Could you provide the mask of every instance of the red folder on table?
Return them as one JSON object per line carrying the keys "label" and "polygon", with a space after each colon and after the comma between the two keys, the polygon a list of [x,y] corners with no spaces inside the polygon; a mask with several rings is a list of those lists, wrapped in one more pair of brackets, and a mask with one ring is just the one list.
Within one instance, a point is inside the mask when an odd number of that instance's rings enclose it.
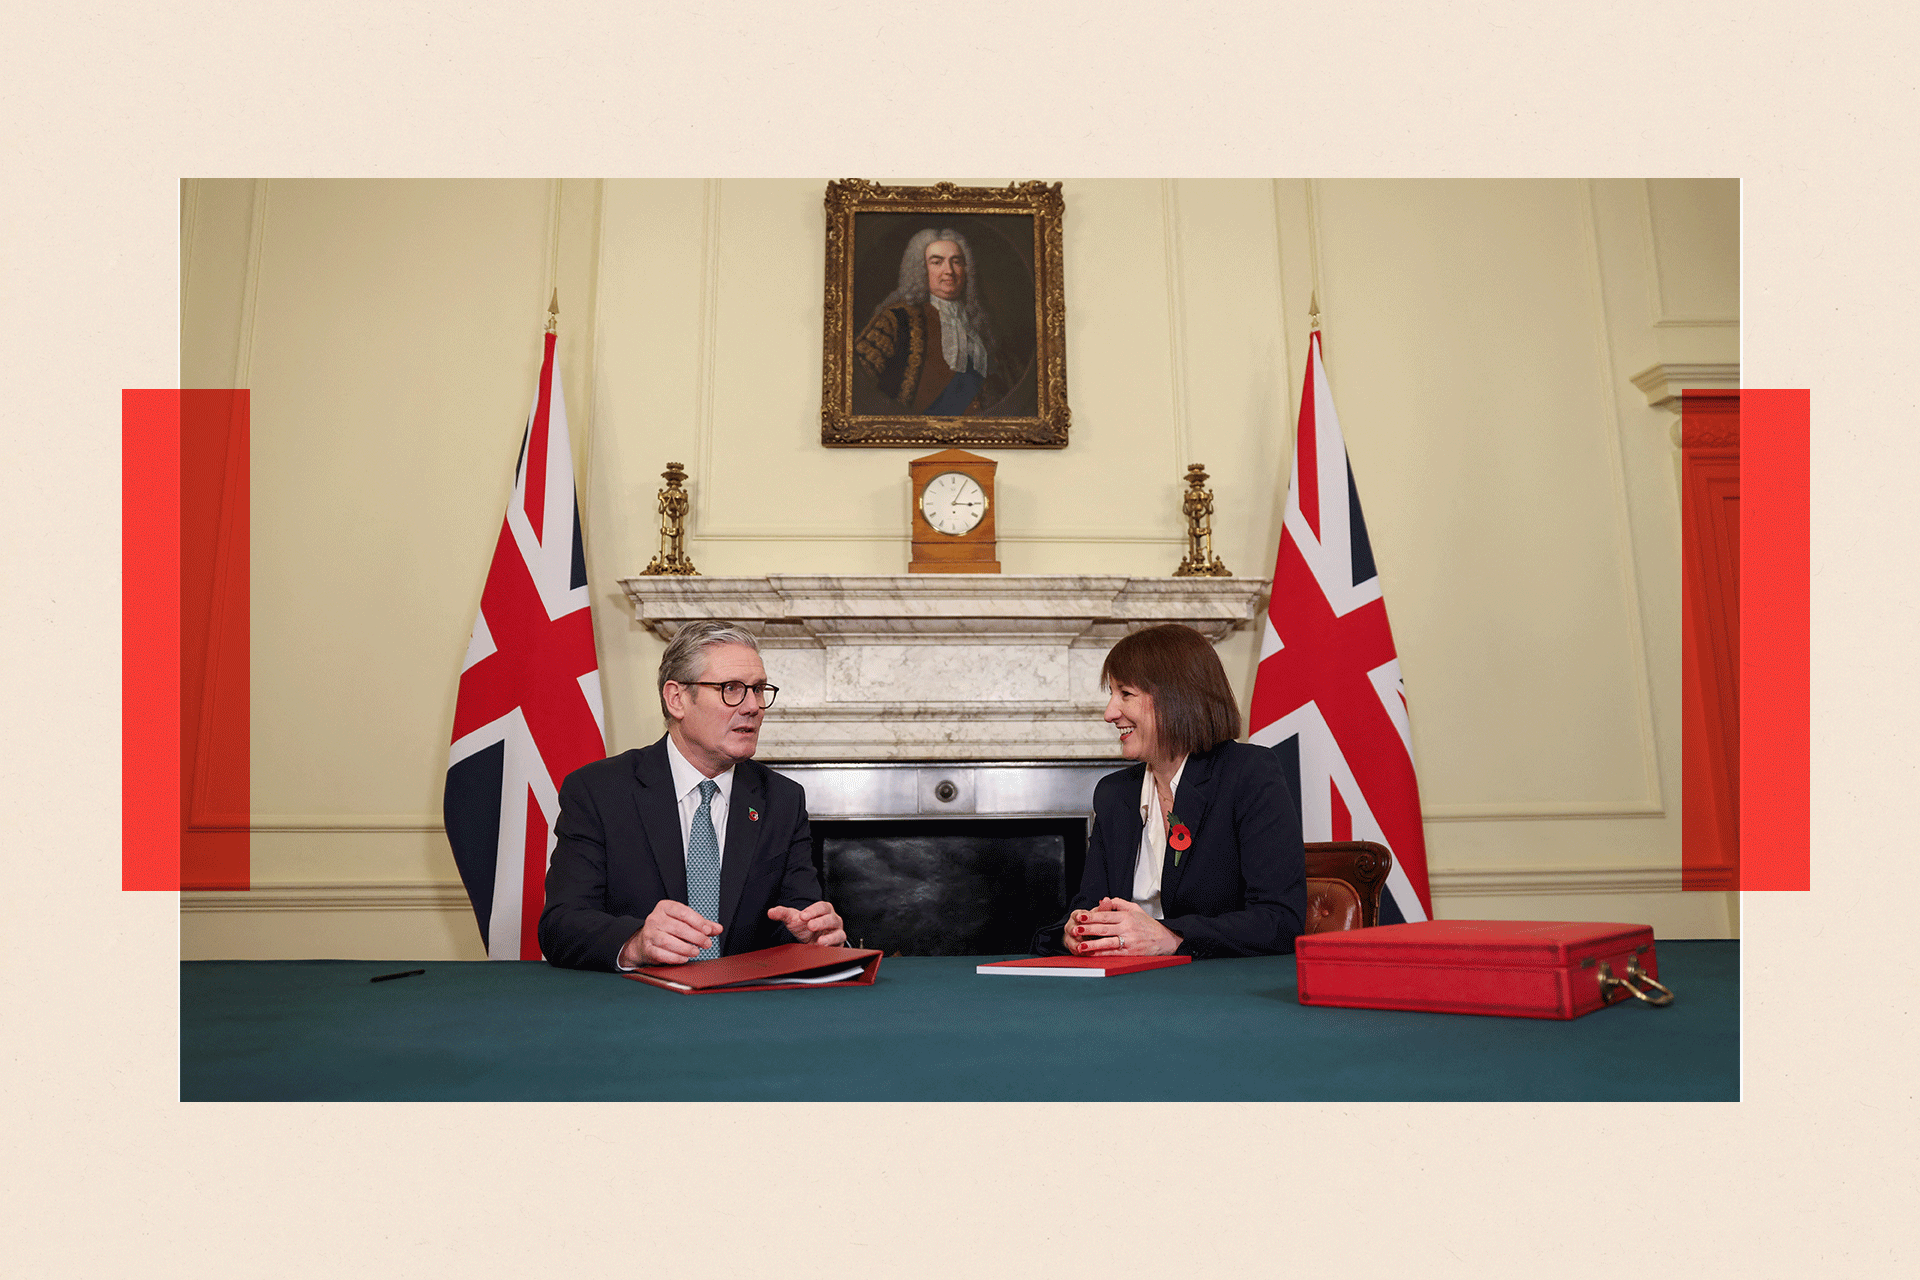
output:
{"label": "red folder on table", "polygon": [[1177,956],[1117,957],[1034,957],[983,964],[976,967],[976,974],[1004,974],[1040,976],[1106,977],[1189,963],[1193,957]]}
{"label": "red folder on table", "polygon": [[1521,921],[1430,921],[1300,936],[1296,941],[1298,998],[1301,1004],[1559,1019],[1567,1019],[1634,998],[1659,1006],[1672,1002],[1672,994],[1659,984],[1652,928],[1637,924]]}
{"label": "red folder on table", "polygon": [[670,990],[691,994],[745,991],[807,989],[869,985],[873,984],[883,951],[792,943],[708,960],[641,968],[622,976]]}

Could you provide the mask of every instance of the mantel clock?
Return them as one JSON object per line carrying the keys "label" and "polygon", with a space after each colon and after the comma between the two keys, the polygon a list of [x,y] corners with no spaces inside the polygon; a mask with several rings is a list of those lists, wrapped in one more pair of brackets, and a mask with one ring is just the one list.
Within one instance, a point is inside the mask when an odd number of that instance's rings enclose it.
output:
{"label": "mantel clock", "polygon": [[995,461],[963,450],[950,449],[912,460],[909,465],[912,494],[912,523],[910,573],[998,573],[994,501]]}

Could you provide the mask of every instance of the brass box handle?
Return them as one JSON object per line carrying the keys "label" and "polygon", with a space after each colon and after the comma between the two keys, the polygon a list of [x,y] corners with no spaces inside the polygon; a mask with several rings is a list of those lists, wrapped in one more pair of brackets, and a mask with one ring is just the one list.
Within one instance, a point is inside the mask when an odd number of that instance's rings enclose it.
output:
{"label": "brass box handle", "polygon": [[[1612,975],[1610,965],[1603,961],[1599,966],[1599,984],[1603,1005],[1612,1002],[1617,989],[1656,1007],[1664,1007],[1673,1003],[1675,997],[1672,991],[1645,972],[1639,965],[1637,956],[1628,958],[1626,976],[1617,978]],[[1635,986],[1635,982],[1644,983],[1651,991]]]}

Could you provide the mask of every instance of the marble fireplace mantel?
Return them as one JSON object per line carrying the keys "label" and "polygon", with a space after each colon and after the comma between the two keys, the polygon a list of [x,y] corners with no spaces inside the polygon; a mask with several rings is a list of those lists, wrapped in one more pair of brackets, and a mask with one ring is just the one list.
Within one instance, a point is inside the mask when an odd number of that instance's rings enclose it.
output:
{"label": "marble fireplace mantel", "polygon": [[782,574],[762,577],[633,577],[621,580],[639,622],[665,640],[693,620],[722,619],[740,622],[759,636],[770,678],[782,691],[764,725],[759,756],[769,762],[820,760],[993,760],[1103,759],[1117,756],[1112,731],[1102,723],[1098,673],[1110,646],[1131,630],[1166,622],[1185,622],[1217,641],[1257,620],[1269,584],[1266,580],[1052,575],[903,575],[843,576]]}

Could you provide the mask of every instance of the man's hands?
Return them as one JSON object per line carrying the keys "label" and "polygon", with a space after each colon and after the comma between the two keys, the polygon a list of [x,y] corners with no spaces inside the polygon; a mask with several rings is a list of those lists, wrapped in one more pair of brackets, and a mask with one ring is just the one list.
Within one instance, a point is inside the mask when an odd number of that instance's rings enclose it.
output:
{"label": "man's hands", "polygon": [[[646,919],[641,930],[628,939],[619,953],[617,967],[630,969],[647,965],[680,964],[696,958],[709,941],[723,933],[722,926],[707,920],[686,905],[670,899],[661,900]],[[767,917],[783,925],[798,942],[829,946],[845,946],[846,938],[843,922],[830,903],[821,901],[801,910],[788,907],[771,908]]]}
{"label": "man's hands", "polygon": [[1184,941],[1131,900],[1104,897],[1093,909],[1072,912],[1064,931],[1064,943],[1071,954],[1078,956],[1153,956],[1173,954]]}
{"label": "man's hands", "polygon": [[846,938],[842,920],[829,902],[819,901],[802,910],[777,905],[768,911],[768,918],[782,924],[798,943],[828,946],[845,946]]}
{"label": "man's hands", "polygon": [[722,932],[722,926],[705,919],[686,905],[669,899],[663,899],[654,907],[638,932],[628,939],[619,953],[618,967],[635,968],[645,965],[678,964],[694,959],[710,940]]}

